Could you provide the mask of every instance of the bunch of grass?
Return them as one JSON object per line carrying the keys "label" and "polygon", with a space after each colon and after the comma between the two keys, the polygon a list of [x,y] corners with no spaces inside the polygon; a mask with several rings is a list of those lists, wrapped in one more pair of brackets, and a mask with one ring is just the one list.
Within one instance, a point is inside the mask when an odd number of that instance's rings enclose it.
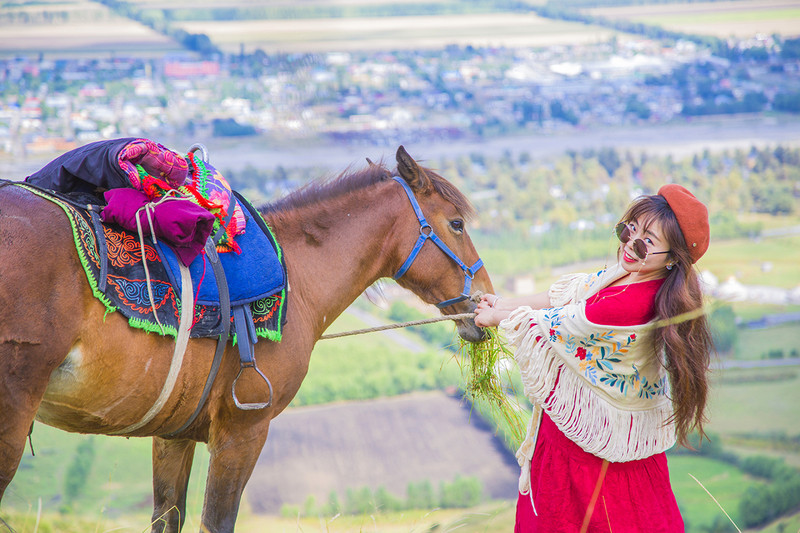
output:
{"label": "bunch of grass", "polygon": [[479,343],[471,343],[461,340],[456,354],[464,379],[464,388],[465,396],[482,415],[494,421],[498,432],[512,449],[521,443],[526,433],[527,413],[519,404],[517,392],[514,388],[510,370],[516,367],[513,357],[496,328],[485,328],[486,339]]}

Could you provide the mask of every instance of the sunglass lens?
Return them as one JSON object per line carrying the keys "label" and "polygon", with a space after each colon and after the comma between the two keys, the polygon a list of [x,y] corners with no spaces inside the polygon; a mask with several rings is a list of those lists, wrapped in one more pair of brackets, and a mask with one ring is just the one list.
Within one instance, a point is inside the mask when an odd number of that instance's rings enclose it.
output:
{"label": "sunglass lens", "polygon": [[644,259],[647,255],[648,250],[646,245],[643,240],[639,239],[635,239],[633,243],[633,252],[637,255],[639,259]]}
{"label": "sunglass lens", "polygon": [[616,235],[622,243],[627,243],[630,238],[630,231],[626,223],[619,223],[615,228]]}

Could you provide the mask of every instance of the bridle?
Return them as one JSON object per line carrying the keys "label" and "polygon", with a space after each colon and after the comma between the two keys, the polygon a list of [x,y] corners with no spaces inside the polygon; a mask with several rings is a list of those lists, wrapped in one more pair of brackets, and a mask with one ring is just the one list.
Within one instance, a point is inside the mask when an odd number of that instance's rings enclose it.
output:
{"label": "bridle", "polygon": [[483,265],[483,261],[479,258],[471,267],[467,267],[465,263],[439,238],[425,218],[413,192],[407,183],[402,178],[394,177],[392,179],[402,185],[420,224],[420,235],[408,257],[393,277],[394,281],[400,279],[407,271],[417,257],[426,241],[430,240],[444,252],[449,258],[453,260],[464,273],[465,277],[464,287],[461,294],[454,298],[443,301],[435,305],[440,309],[461,302],[470,298],[469,292],[471,288],[472,280],[477,272]]}

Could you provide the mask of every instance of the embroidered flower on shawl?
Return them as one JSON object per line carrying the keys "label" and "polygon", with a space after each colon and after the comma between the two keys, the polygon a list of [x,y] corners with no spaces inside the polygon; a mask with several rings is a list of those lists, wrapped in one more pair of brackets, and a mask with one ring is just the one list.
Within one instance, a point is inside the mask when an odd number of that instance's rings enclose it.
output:
{"label": "embroidered flower on shawl", "polygon": [[551,341],[561,340],[564,344],[566,352],[579,359],[578,370],[583,373],[584,377],[594,385],[604,385],[610,388],[618,389],[620,393],[626,395],[631,394],[639,397],[650,398],[654,396],[665,394],[666,378],[663,378],[656,383],[649,383],[646,377],[642,376],[634,365],[632,374],[615,372],[614,364],[620,362],[622,357],[636,340],[636,334],[629,335],[624,342],[613,340],[616,334],[615,330],[609,330],[598,333],[592,333],[588,338],[578,338],[572,335],[562,336],[557,329],[561,322],[556,316],[549,315],[552,320],[549,335]]}

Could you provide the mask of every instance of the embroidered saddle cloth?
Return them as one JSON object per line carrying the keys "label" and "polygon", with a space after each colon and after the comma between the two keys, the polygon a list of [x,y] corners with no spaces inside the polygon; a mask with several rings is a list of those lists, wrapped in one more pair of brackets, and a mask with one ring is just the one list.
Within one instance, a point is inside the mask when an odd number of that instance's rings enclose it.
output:
{"label": "embroidered saddle cloth", "polygon": [[[59,205],[69,218],[78,254],[94,295],[103,303],[108,311],[123,313],[132,327],[176,337],[180,321],[180,278],[176,253],[162,241],[155,243],[149,238],[144,240],[143,254],[138,235],[115,224],[100,224],[97,205],[84,209],[40,189],[21,183],[30,191]],[[284,310],[286,277],[281,250],[271,231],[255,209],[239,196],[238,205],[242,206],[247,229],[236,238],[240,253],[231,252],[219,254],[226,276],[232,306],[248,305],[258,337],[280,341]],[[218,337],[224,328],[220,313],[219,290],[206,253],[201,253],[189,264],[195,297],[194,317],[190,337]],[[150,280],[150,292],[148,288],[143,256],[146,262]],[[235,332],[233,321],[230,316],[231,332]],[[148,292],[154,294],[152,303]],[[155,307],[158,321],[153,313]]]}
{"label": "embroidered saddle cloth", "polygon": [[[30,190],[60,205],[69,217],[80,257],[93,291],[109,311],[121,311],[134,327],[175,336],[179,327],[181,283],[179,262],[190,267],[195,305],[190,337],[215,337],[223,330],[219,288],[208,255],[203,251],[208,235],[213,236],[214,249],[208,251],[218,253],[225,275],[230,307],[242,316],[252,317],[254,327],[249,333],[280,341],[286,275],[279,245],[258,212],[242,197],[234,193],[227,181],[213,166],[197,157],[191,149],[185,157],[149,139],[125,138],[91,143],[63,154],[26,179]],[[79,208],[67,196],[55,197],[42,190],[93,195],[87,203],[88,210]],[[101,207],[96,197],[102,190],[108,205]],[[140,235],[157,234],[155,239],[140,240]],[[100,218],[112,224],[101,224]]]}

